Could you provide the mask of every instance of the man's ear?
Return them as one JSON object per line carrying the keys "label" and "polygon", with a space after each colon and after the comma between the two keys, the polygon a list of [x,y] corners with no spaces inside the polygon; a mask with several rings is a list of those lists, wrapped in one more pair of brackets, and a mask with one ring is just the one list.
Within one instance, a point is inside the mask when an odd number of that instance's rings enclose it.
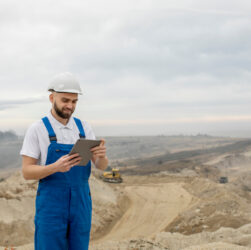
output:
{"label": "man's ear", "polygon": [[49,96],[49,99],[51,103],[53,103],[54,97],[53,93],[52,92]]}

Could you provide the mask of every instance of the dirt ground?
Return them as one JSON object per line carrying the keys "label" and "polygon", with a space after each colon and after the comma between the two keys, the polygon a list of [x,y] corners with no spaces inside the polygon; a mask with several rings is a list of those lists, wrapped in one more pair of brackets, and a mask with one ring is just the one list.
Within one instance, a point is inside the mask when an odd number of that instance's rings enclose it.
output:
{"label": "dirt ground", "polygon": [[111,239],[115,239],[119,240],[131,238],[138,238],[152,236],[158,232],[160,232],[181,212],[188,207],[192,200],[192,196],[182,187],[182,183],[177,183],[173,183],[145,184],[135,184],[126,186],[124,190],[124,195],[126,195],[129,200],[129,206],[127,210],[113,227],[113,229],[97,241],[100,242]]}
{"label": "dirt ground", "polygon": [[[90,250],[111,250],[144,249],[195,250],[215,249],[244,250],[251,249],[251,244],[250,203],[246,198],[239,196],[233,186],[216,184],[212,181],[194,176],[151,175],[147,176],[124,176],[123,184],[109,184],[101,182],[95,174],[90,180],[93,202],[93,215],[92,236],[90,244]],[[0,213],[1,217],[0,232],[2,246],[13,246],[19,250],[33,250],[33,214],[36,183],[21,180],[20,173],[16,173],[0,183]],[[231,222],[229,227],[224,228],[225,222]],[[243,220],[236,224],[238,217]],[[192,232],[191,228],[196,228],[196,232]],[[190,232],[185,235],[188,227]]]}

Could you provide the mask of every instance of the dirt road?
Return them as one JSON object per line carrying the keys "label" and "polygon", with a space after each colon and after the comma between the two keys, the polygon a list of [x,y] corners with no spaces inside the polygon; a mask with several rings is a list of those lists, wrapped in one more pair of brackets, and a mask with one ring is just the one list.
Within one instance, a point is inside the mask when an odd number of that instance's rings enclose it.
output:
{"label": "dirt road", "polygon": [[132,238],[151,236],[161,231],[182,211],[188,207],[193,197],[182,187],[182,183],[164,183],[156,184],[150,183],[152,184],[131,185],[125,187],[124,191],[130,202],[129,207],[118,222],[114,226],[109,233],[95,242],[96,243],[114,239],[118,240]]}

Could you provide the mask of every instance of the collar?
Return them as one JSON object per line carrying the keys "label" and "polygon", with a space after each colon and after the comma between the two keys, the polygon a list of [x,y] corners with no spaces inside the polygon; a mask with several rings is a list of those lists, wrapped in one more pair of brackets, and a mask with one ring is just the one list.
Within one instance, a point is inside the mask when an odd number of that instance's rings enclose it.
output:
{"label": "collar", "polygon": [[51,110],[48,115],[47,115],[50,121],[57,127],[61,129],[66,128],[71,129],[72,131],[73,127],[73,117],[71,116],[67,124],[65,125],[60,122],[52,115]]}

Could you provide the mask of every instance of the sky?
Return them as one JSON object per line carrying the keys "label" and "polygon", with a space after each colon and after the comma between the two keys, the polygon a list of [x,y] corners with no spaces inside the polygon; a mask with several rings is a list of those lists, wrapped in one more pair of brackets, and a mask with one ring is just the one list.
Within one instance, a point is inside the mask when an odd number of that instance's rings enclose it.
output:
{"label": "sky", "polygon": [[52,77],[59,73],[70,72],[74,74],[81,84],[84,94],[80,97],[75,116],[89,122],[97,136],[171,135],[176,134],[190,135],[207,134],[220,136],[251,137],[251,2],[247,0],[132,0],[123,1],[117,0],[91,0],[82,1],[78,0],[66,1],[0,0],[0,131],[14,130],[21,136],[32,123],[46,115],[51,107],[48,97],[47,87]]}

